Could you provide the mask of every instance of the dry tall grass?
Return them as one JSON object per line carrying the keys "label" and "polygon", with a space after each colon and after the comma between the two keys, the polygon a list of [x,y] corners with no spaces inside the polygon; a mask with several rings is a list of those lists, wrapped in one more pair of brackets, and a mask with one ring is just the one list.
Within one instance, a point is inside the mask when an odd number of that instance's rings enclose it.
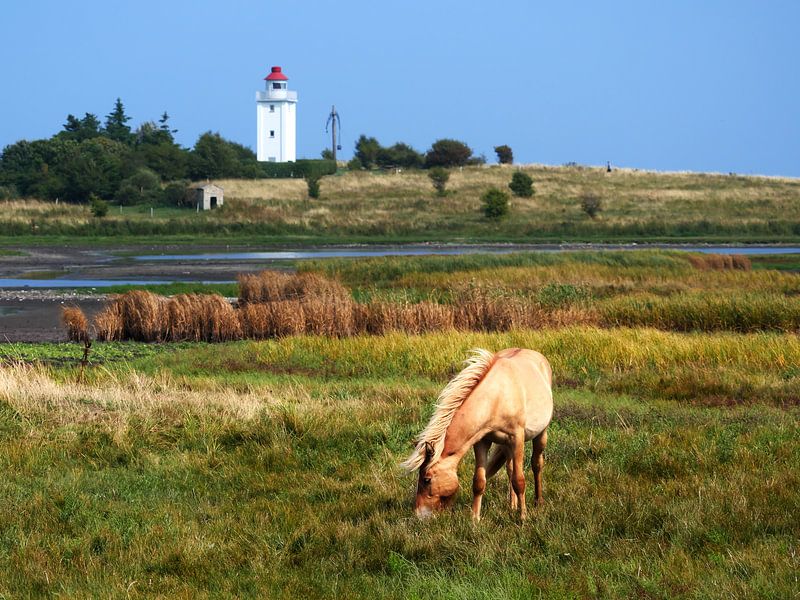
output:
{"label": "dry tall grass", "polygon": [[743,255],[702,254],[693,254],[688,256],[689,262],[696,268],[702,270],[731,270],[729,269],[748,271],[752,270],[752,264],[749,258]]}
{"label": "dry tall grass", "polygon": [[242,305],[250,303],[271,302],[286,300],[319,299],[328,300],[346,300],[350,298],[350,291],[337,281],[314,273],[285,273],[277,271],[264,271],[257,274],[242,274],[238,276],[239,290],[239,303]]}
{"label": "dry tall grass", "polygon": [[70,341],[80,342],[84,342],[90,339],[89,322],[87,318],[81,309],[77,307],[64,307],[62,310],[62,320],[67,329],[67,336]]}

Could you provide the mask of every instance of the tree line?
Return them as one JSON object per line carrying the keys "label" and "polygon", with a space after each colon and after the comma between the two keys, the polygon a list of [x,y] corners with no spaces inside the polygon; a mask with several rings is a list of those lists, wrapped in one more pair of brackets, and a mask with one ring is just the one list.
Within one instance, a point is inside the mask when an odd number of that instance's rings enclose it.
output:
{"label": "tree line", "polygon": [[192,148],[185,148],[176,143],[167,111],[156,121],[145,121],[134,130],[121,100],[117,99],[113,109],[102,122],[95,114],[87,113],[81,118],[69,114],[61,131],[48,139],[19,141],[4,148],[0,160],[0,193],[4,195],[56,199],[74,202],[87,202],[91,196],[128,205],[143,202],[178,204],[183,200],[187,180],[231,178],[256,178],[273,176],[267,163],[260,163],[251,149],[223,138],[220,134],[209,131],[200,135]]}

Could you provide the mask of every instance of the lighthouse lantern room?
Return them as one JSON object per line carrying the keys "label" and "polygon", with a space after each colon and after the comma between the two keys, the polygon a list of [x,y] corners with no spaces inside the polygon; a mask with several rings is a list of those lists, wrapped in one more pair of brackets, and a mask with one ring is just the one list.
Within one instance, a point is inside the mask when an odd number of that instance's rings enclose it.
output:
{"label": "lighthouse lantern room", "polygon": [[288,78],[279,66],[274,66],[265,78],[266,84],[266,90],[256,92],[257,114],[257,157],[258,161],[281,162],[294,162],[296,158],[296,115],[297,93],[287,89]]}

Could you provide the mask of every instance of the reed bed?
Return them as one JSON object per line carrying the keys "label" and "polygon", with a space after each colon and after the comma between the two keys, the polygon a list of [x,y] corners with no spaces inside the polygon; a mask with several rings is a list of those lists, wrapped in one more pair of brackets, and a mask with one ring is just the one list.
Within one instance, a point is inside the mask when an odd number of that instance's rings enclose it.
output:
{"label": "reed bed", "polygon": [[[666,296],[644,293],[591,300],[580,289],[562,285],[551,285],[532,297],[513,295],[484,286],[467,287],[456,293],[449,303],[372,301],[360,303],[354,301],[343,286],[319,276],[279,274],[271,278],[242,278],[246,284],[237,309],[217,294],[181,294],[168,298],[145,291],[133,291],[116,297],[95,317],[93,327],[98,340],[177,341],[202,341],[217,342],[241,339],[269,339],[301,334],[341,337],[363,334],[380,335],[396,331],[414,334],[451,330],[482,332],[501,332],[523,329],[561,328],[576,325],[610,328],[621,327],[649,327],[669,331],[800,332],[800,297],[776,294],[675,293]],[[89,323],[79,309],[70,309],[63,314],[68,338],[74,340],[88,339]]]}

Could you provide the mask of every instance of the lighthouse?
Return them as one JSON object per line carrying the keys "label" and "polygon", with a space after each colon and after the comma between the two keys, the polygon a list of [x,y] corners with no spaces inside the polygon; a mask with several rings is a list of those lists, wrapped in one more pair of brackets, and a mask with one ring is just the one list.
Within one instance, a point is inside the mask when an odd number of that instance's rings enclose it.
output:
{"label": "lighthouse", "polygon": [[282,71],[281,66],[273,66],[270,73],[265,77],[266,85],[265,91],[256,91],[257,115],[257,161],[280,162],[294,162],[296,158],[296,115],[297,93],[287,89],[288,78]]}

